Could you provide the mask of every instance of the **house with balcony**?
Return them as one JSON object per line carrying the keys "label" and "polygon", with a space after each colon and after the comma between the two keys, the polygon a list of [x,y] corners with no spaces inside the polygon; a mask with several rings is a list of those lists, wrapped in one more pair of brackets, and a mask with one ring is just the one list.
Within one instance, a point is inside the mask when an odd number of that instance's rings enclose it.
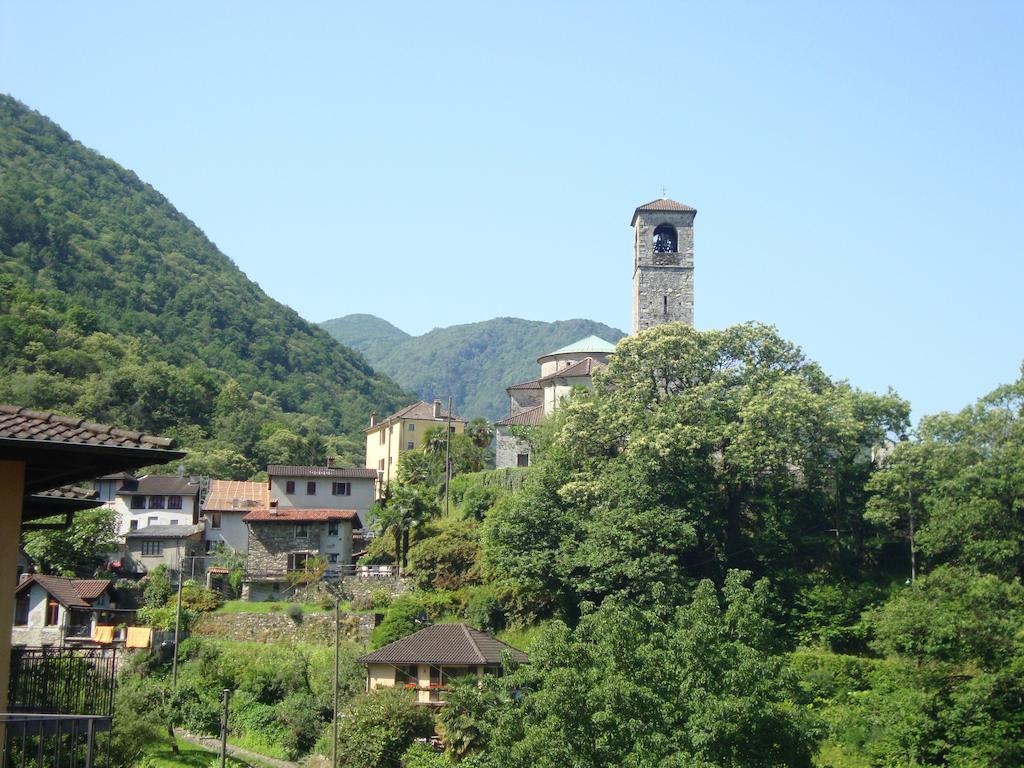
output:
{"label": "house with balcony", "polygon": [[443,704],[443,693],[449,681],[456,678],[470,676],[481,677],[485,674],[501,675],[505,661],[520,664],[529,662],[527,654],[499,640],[487,633],[463,624],[439,624],[426,627],[415,633],[358,658],[358,662],[366,666],[366,691],[387,687],[403,687],[415,692],[417,703],[436,706]]}
{"label": "house with balcony", "polygon": [[[25,577],[16,588],[14,622],[11,638],[12,645],[42,647],[99,642],[114,642],[114,627],[134,621],[134,610],[122,611],[118,609],[116,592],[110,579],[72,579],[55,576],[34,574]],[[97,631],[105,626],[110,632]]]}

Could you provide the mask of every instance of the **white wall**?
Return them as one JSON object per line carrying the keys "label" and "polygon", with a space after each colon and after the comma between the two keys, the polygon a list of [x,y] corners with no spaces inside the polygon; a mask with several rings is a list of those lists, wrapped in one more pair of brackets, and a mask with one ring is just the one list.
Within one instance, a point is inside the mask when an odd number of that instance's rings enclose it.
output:
{"label": "white wall", "polygon": [[243,554],[248,552],[248,527],[242,520],[249,510],[238,510],[227,512],[220,512],[221,528],[217,529],[212,528],[212,512],[207,511],[202,514],[206,520],[205,540],[215,543],[221,543]]}

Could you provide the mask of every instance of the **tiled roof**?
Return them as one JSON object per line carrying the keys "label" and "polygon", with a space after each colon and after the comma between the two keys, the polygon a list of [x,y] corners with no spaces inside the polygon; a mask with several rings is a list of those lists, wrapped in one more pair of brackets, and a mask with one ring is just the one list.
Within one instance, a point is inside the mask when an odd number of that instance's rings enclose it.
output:
{"label": "tiled roof", "polygon": [[55,576],[33,574],[19,584],[16,593],[30,588],[31,584],[37,583],[48,593],[66,607],[88,608],[91,600],[98,598],[111,584],[110,580],[78,580]]}
{"label": "tiled roof", "polygon": [[[439,422],[448,420],[448,412],[442,408],[440,418],[435,419],[433,404],[423,401],[419,401],[402,409],[382,420],[373,426],[369,427],[367,431],[375,430],[379,428],[383,425],[389,424],[400,419],[435,420]],[[465,421],[453,413],[450,419],[454,422],[463,422]]]}
{"label": "tiled roof", "polygon": [[560,369],[542,378],[540,381],[544,382],[559,378],[584,377],[592,375],[593,371],[602,369],[608,366],[590,357],[587,357],[570,365]]}
{"label": "tiled roof", "polygon": [[260,482],[216,480],[211,480],[209,492],[203,508],[209,511],[244,511],[255,508],[264,508],[269,507],[270,499],[270,493],[266,483]]}
{"label": "tiled roof", "polygon": [[539,405],[523,411],[517,414],[495,422],[495,426],[509,426],[513,425],[534,426],[541,424],[545,417],[543,405]]}
{"label": "tiled roof", "polygon": [[641,211],[689,212],[696,213],[696,209],[676,201],[665,198],[661,198],[642,205],[636,208],[631,221],[631,227],[635,222],[638,215]]}
{"label": "tiled roof", "polygon": [[509,652],[513,659],[520,662],[528,662],[528,655],[500,641],[488,634],[463,624],[437,624],[423,629],[409,636],[389,644],[371,653],[358,658],[359,663],[411,664],[416,663],[443,665],[496,665],[501,663],[503,652]]}
{"label": "tiled roof", "polygon": [[312,509],[276,507],[252,510],[241,519],[246,523],[261,522],[271,523],[282,522],[288,523],[317,522],[336,520],[352,520],[354,527],[361,528],[362,524],[356,510],[346,509]]}
{"label": "tiled roof", "polygon": [[197,534],[201,534],[205,529],[205,522],[195,525],[151,525],[127,533],[125,538],[137,538],[182,539]]}
{"label": "tiled roof", "polygon": [[129,480],[117,491],[117,495],[169,495],[196,496],[199,492],[199,484],[190,482],[189,478],[176,475],[147,475],[134,480]]}
{"label": "tiled roof", "polygon": [[169,449],[174,445],[171,439],[89,422],[83,419],[62,416],[11,405],[0,404],[0,438],[110,446],[153,449]]}
{"label": "tiled roof", "polygon": [[592,335],[563,347],[553,352],[547,353],[538,358],[538,362],[548,357],[563,354],[572,354],[576,353],[585,354],[609,354],[615,352],[616,345],[601,338],[595,335]]}
{"label": "tiled roof", "polygon": [[33,494],[35,496],[50,499],[72,500],[76,501],[97,499],[98,495],[97,491],[91,488],[69,485],[65,485],[57,488],[46,490]]}
{"label": "tiled roof", "polygon": [[506,388],[506,391],[513,390],[539,390],[543,388],[540,385],[540,379],[535,379],[530,381],[514,384]]}
{"label": "tiled roof", "polygon": [[377,470],[362,468],[347,468],[320,466],[268,465],[267,470],[268,475],[277,476],[320,477],[349,478],[377,478]]}

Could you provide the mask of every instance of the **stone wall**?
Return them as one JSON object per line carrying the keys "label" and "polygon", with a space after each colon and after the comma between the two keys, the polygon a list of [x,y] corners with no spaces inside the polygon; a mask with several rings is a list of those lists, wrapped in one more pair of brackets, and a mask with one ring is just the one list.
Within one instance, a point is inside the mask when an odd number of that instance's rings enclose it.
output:
{"label": "stone wall", "polygon": [[[635,225],[633,293],[633,333],[664,323],[679,321],[693,326],[694,287],[694,261],[693,228],[695,212],[639,211]],[[656,227],[664,223],[673,225],[677,232],[677,253],[653,252],[653,234]]]}
{"label": "stone wall", "polygon": [[510,468],[518,466],[517,461],[518,453],[530,454],[529,445],[526,441],[509,434],[507,427],[499,426],[496,430],[496,443],[495,464],[496,468]]}
{"label": "stone wall", "polygon": [[[269,643],[292,642],[325,645],[331,645],[334,641],[334,612],[304,613],[298,622],[292,619],[283,612],[257,613],[211,613],[201,615],[191,631],[194,636],[240,641]],[[364,638],[361,622],[366,623],[361,615],[345,613],[341,616],[341,638],[351,641],[360,641]]]}

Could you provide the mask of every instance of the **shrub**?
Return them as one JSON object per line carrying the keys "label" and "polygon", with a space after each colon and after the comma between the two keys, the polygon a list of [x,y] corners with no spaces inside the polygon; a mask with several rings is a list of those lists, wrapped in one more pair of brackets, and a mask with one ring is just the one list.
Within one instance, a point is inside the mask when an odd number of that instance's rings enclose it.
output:
{"label": "shrub", "polygon": [[400,768],[402,756],[417,737],[429,737],[434,731],[433,718],[428,708],[416,704],[411,693],[396,688],[384,688],[359,695],[344,711],[345,738],[338,741],[339,762],[349,768]]}
{"label": "shrub", "polygon": [[[140,626],[148,626],[167,631],[174,629],[176,620],[176,606],[152,607],[148,605],[138,610],[137,619]],[[183,606],[180,617],[180,631],[189,631],[198,616],[195,612]]]}
{"label": "shrub", "polygon": [[421,613],[425,613],[425,608],[422,602],[412,595],[403,595],[394,602],[387,611],[383,620],[372,632],[370,638],[370,644],[373,649],[379,648],[390,643],[412,634],[420,628],[417,620]]}
{"label": "shrub", "polygon": [[318,710],[316,699],[309,693],[296,693],[288,696],[276,706],[276,718],[283,731],[281,742],[289,759],[294,760],[310,751],[316,742],[325,722],[324,713]]}
{"label": "shrub", "polygon": [[402,758],[402,768],[446,768],[451,765],[445,756],[443,752],[438,751],[428,744],[419,742],[415,742],[407,749]]}
{"label": "shrub", "polygon": [[294,623],[301,623],[303,619],[303,609],[301,605],[293,603],[289,603],[285,609],[285,613]]}
{"label": "shrub", "polygon": [[[181,597],[183,606],[198,612],[212,612],[221,606],[223,599],[219,593],[201,586],[195,582],[189,581],[182,585]],[[176,595],[172,595],[168,600],[168,605],[176,604]]]}
{"label": "shrub", "polygon": [[175,592],[175,588],[168,577],[166,565],[161,564],[155,568],[144,578],[143,597],[146,607],[160,607],[166,605],[167,601]]}
{"label": "shrub", "polygon": [[386,609],[390,606],[393,600],[393,596],[390,590],[383,588],[376,588],[370,592],[371,602],[371,606],[375,609],[381,610]]}
{"label": "shrub", "polygon": [[506,626],[506,619],[504,609],[493,586],[488,585],[474,589],[469,599],[466,611],[466,618],[469,624],[484,631],[495,633]]}
{"label": "shrub", "polygon": [[484,486],[478,485],[468,489],[464,496],[460,505],[462,516],[469,520],[482,520],[487,512],[493,507],[502,494],[501,490],[494,486]]}
{"label": "shrub", "polygon": [[477,525],[463,524],[456,527],[448,527],[437,535],[414,544],[410,549],[410,558],[412,562],[412,574],[419,589],[455,590],[467,585],[479,582],[480,541]]}

